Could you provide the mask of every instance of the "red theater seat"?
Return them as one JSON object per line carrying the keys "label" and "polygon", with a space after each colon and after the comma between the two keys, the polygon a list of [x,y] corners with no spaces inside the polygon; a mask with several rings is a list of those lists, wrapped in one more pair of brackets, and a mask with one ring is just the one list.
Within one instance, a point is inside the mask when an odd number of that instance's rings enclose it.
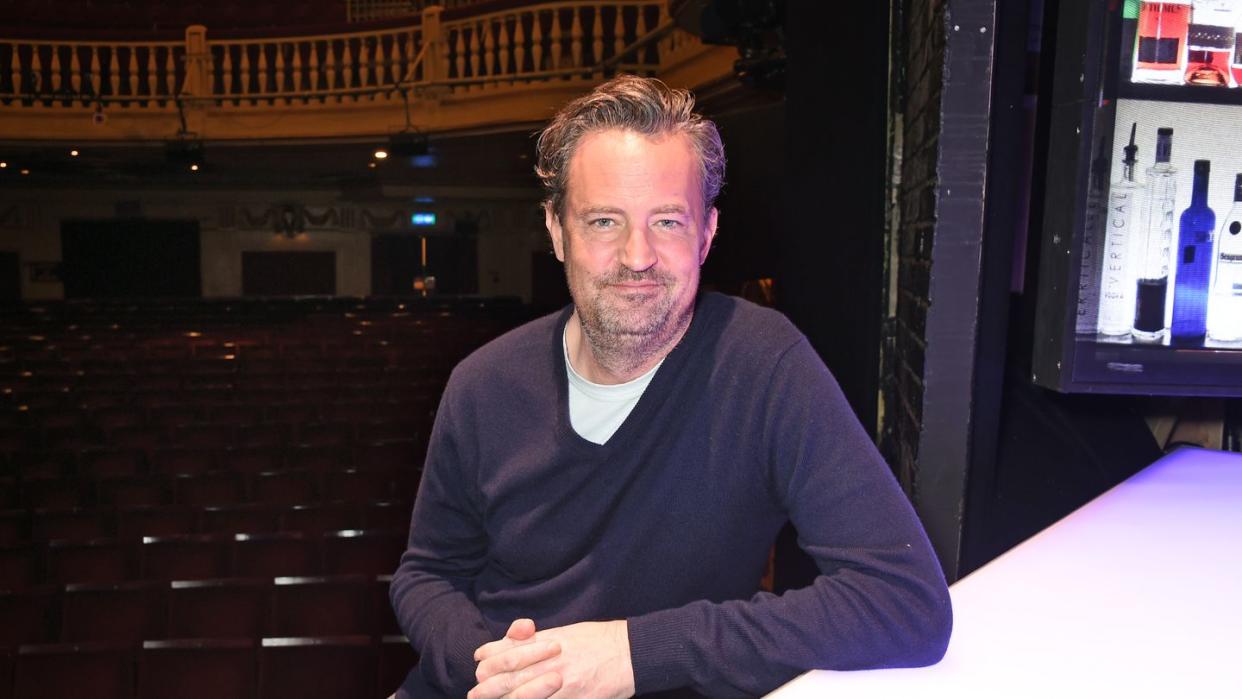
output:
{"label": "red theater seat", "polygon": [[157,580],[181,580],[223,578],[229,574],[228,540],[223,538],[205,535],[190,535],[177,537],[144,537],[141,547],[141,578]]}
{"label": "red theater seat", "polygon": [[238,473],[254,473],[281,470],[284,466],[284,457],[281,449],[273,447],[239,447],[221,451],[219,455],[219,462],[222,469]]}
{"label": "red theater seat", "polygon": [[40,644],[53,642],[57,637],[59,629],[60,591],[58,587],[49,586],[16,591],[0,591],[0,638],[0,647],[13,647],[24,644]]}
{"label": "red theater seat", "polygon": [[131,552],[126,543],[116,539],[104,539],[89,541],[55,541],[48,543],[46,552],[47,560],[47,581],[54,583],[66,584],[73,583],[112,583],[124,581],[131,576]]}
{"label": "red theater seat", "polygon": [[393,530],[344,530],[333,532],[326,532],[323,537],[324,572],[329,575],[359,573],[373,576],[390,574],[395,570],[406,544],[406,532]]}
{"label": "red theater seat", "polygon": [[325,638],[264,638],[260,651],[260,699],[284,699],[289,696],[305,699],[353,699],[375,695],[376,650],[367,637],[329,637]]}
{"label": "red theater seat", "polygon": [[163,537],[193,534],[199,532],[198,511],[184,506],[171,505],[167,506],[123,508],[118,511],[118,536],[125,541],[139,540],[143,537]]}
{"label": "red theater seat", "polygon": [[380,640],[378,648],[378,677],[377,696],[388,696],[394,693],[399,688],[410,671],[418,661],[418,656],[406,638],[400,634],[384,635]]}
{"label": "red theater seat", "polygon": [[329,576],[325,577],[295,577],[277,578],[274,583],[272,602],[272,625],[269,629],[269,635],[292,636],[362,635],[371,633],[372,626],[370,610],[372,578],[364,576]]}
{"label": "red theater seat", "polygon": [[109,509],[86,509],[77,508],[68,510],[38,510],[33,513],[32,522],[32,532],[35,539],[44,541],[55,540],[89,540],[113,537],[116,533],[114,513]]}
{"label": "red theater seat", "polygon": [[179,699],[254,699],[258,685],[258,657],[256,640],[239,639],[222,640],[214,639],[193,639],[189,640],[151,641],[144,642],[139,653],[137,676],[137,698],[142,699],[166,699],[172,697]]}
{"label": "red theater seat", "polygon": [[160,474],[109,479],[98,482],[98,496],[101,503],[123,508],[164,506],[172,502],[172,493],[168,479]]}
{"label": "red theater seat", "polygon": [[253,577],[300,576],[313,575],[320,573],[319,557],[315,539],[308,539],[300,532],[282,532],[280,533],[235,534],[233,544],[233,571],[236,576]]}
{"label": "red theater seat", "polygon": [[145,582],[128,582],[108,585],[69,585],[65,587],[62,602],[62,619],[60,641],[65,642],[100,641],[134,642],[165,637],[166,625],[167,583]]}
{"label": "red theater seat", "polygon": [[215,467],[214,451],[206,448],[186,448],[170,447],[155,450],[152,456],[152,468],[155,472],[169,475],[192,474],[198,474],[208,472]]}
{"label": "red theater seat", "polygon": [[238,504],[244,501],[242,480],[236,472],[213,472],[202,474],[187,474],[174,477],[175,502],[185,505],[202,505],[206,506]]}
{"label": "red theater seat", "polygon": [[98,643],[81,644],[59,644],[23,646],[17,650],[14,668],[13,699],[58,699],[88,697],[92,699],[132,699],[135,687],[134,654],[130,646]]}
{"label": "red theater seat", "polygon": [[330,502],[321,504],[299,505],[287,508],[281,513],[281,529],[285,531],[299,531],[311,535],[318,535],[328,531],[335,531],[361,527],[362,521],[356,506],[342,502]]}
{"label": "red theater seat", "polygon": [[140,450],[134,449],[94,449],[83,451],[79,457],[80,474],[84,476],[95,479],[131,476],[137,475],[143,470],[145,463],[144,453]]}
{"label": "red theater seat", "polygon": [[202,532],[211,534],[269,533],[279,531],[280,509],[271,505],[250,503],[246,504],[204,507],[202,511]]}
{"label": "red theater seat", "polygon": [[172,638],[256,638],[263,636],[269,624],[272,579],[175,580],[170,585],[168,615],[168,635]]}
{"label": "red theater seat", "polygon": [[290,505],[317,502],[318,498],[314,474],[306,470],[282,470],[284,471],[265,472],[254,474],[251,479],[252,497],[257,502],[280,505]]}
{"label": "red theater seat", "polygon": [[22,589],[33,585],[43,577],[45,547],[27,543],[7,546],[0,546],[0,589]]}

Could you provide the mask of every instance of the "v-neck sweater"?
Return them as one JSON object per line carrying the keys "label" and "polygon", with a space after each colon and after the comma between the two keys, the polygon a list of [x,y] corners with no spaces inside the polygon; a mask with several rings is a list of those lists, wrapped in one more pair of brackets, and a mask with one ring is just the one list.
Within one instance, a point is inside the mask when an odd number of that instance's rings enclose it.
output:
{"label": "v-neck sweater", "polygon": [[[911,506],[849,407],[837,384],[801,333],[777,312],[719,294],[701,294],[689,328],[617,431],[601,446],[579,436],[570,425],[562,333],[573,307],[524,325],[481,348],[456,367],[440,403],[404,553],[389,593],[400,624],[421,658],[398,696],[463,695],[474,683],[474,649],[503,635],[513,619],[529,616],[542,629],[591,620],[626,619],[637,693],[686,688],[715,697],[763,694],[809,668],[851,669],[929,664],[942,657],[952,622],[944,576]],[[775,536],[785,521],[793,521],[802,546],[822,571],[810,586],[777,596],[757,589]]]}

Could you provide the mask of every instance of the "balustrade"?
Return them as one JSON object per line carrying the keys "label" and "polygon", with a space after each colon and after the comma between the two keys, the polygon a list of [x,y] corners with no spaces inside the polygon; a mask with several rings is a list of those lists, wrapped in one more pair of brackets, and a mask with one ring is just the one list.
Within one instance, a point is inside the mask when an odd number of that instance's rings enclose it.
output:
{"label": "balustrade", "polygon": [[0,39],[0,110],[46,107],[118,106],[138,111],[178,104],[199,109],[216,106],[305,105],[391,98],[395,91],[436,88],[436,95],[504,90],[550,81],[590,81],[618,71],[657,74],[666,63],[704,46],[696,39],[673,29],[662,0],[562,0],[442,20],[440,6],[427,6],[410,26],[314,36],[230,39],[212,37],[201,24],[188,28],[185,41],[124,42]]}

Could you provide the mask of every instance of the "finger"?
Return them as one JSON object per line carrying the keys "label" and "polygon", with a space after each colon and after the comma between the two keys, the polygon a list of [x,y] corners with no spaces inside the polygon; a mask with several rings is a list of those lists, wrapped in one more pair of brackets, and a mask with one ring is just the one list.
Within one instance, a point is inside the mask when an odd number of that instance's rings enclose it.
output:
{"label": "finger", "polygon": [[556,693],[563,686],[563,680],[561,674],[557,672],[549,672],[540,675],[535,678],[523,684],[505,696],[504,699],[546,699]]}
{"label": "finger", "polygon": [[517,619],[512,623],[502,639],[485,643],[474,650],[474,662],[478,662],[483,659],[501,653],[522,643],[528,643],[535,639],[535,623],[529,619]]}
{"label": "finger", "polygon": [[528,668],[516,671],[497,674],[479,682],[467,695],[467,699],[499,699],[541,674]]}
{"label": "finger", "polygon": [[514,673],[525,669],[537,663],[559,655],[561,650],[560,644],[556,642],[540,641],[514,647],[505,652],[489,657],[480,662],[476,670],[476,681],[482,683],[495,676],[506,673]]}
{"label": "finger", "polygon": [[533,620],[526,618],[520,618],[513,621],[505,637],[516,641],[527,640],[535,636],[536,628]]}

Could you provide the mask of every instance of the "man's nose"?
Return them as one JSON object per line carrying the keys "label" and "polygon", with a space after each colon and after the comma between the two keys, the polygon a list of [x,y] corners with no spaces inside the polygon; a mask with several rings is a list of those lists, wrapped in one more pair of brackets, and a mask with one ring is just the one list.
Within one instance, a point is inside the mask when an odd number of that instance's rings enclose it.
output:
{"label": "man's nose", "polygon": [[654,248],[650,243],[649,232],[645,226],[633,226],[629,230],[621,251],[621,263],[631,270],[640,272],[648,269],[655,265],[658,259]]}

